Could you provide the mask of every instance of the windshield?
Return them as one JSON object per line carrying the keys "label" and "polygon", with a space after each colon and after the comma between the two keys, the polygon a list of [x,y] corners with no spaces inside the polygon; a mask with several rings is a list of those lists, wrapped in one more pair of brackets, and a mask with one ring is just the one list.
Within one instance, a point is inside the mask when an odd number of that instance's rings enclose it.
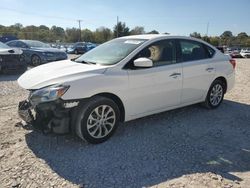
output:
{"label": "windshield", "polygon": [[82,62],[99,64],[104,65],[112,65],[117,63],[123,59],[127,56],[138,47],[143,44],[146,40],[138,39],[114,39],[99,46],[81,56],[77,59],[74,61],[78,62]]}
{"label": "windshield", "polygon": [[25,41],[25,42],[29,47],[40,48],[50,48],[50,46],[49,45],[39,41]]}
{"label": "windshield", "polygon": [[10,47],[5,44],[1,42],[0,43],[0,48],[8,48]]}

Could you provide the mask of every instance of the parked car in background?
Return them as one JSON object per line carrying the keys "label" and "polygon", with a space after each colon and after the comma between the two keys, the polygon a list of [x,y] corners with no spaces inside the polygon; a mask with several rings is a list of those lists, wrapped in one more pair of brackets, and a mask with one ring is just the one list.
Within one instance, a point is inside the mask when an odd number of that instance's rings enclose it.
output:
{"label": "parked car in background", "polygon": [[50,45],[44,43],[39,41],[33,40],[13,40],[6,43],[8,46],[17,48],[22,49],[25,61],[29,64],[36,66],[46,63],[54,61],[63,60],[67,59],[67,54],[64,52],[58,49],[50,47]]}
{"label": "parked car in background", "polygon": [[14,49],[1,42],[0,43],[0,73],[6,73],[11,71],[11,72],[15,71],[16,72],[25,72],[27,69],[27,65],[24,60],[22,54],[23,53],[22,50],[18,49]]}
{"label": "parked car in background", "polygon": [[88,43],[82,42],[78,42],[76,43],[71,46],[67,48],[67,53],[72,54],[83,54],[88,51],[87,44]]}
{"label": "parked car in background", "polygon": [[[207,108],[212,109],[219,107],[223,100],[224,94],[232,88],[234,84],[236,62],[211,45],[201,40],[188,37],[161,35],[138,35],[114,39],[97,47],[74,60],[67,60],[44,65],[29,70],[18,79],[18,83],[21,87],[30,91],[29,99],[19,103],[19,114],[25,121],[40,125],[44,129],[48,129],[58,133],[64,133],[70,130],[74,131],[80,138],[91,143],[102,143],[112,136],[117,127],[119,122],[127,121],[153,114],[197,103],[203,103]],[[31,109],[36,110],[36,118],[31,115]]]}
{"label": "parked car in background", "polygon": [[242,58],[241,53],[240,55],[241,49],[239,48],[232,48],[230,53],[228,54],[233,58]]}
{"label": "parked car in background", "polygon": [[87,51],[89,51],[93,49],[98,46],[97,44],[88,42],[87,45]]}
{"label": "parked car in background", "polygon": [[240,53],[241,56],[245,58],[250,58],[250,48],[244,48],[246,49],[242,49]]}
{"label": "parked car in background", "polygon": [[2,35],[4,36],[0,36],[0,42],[5,43],[12,40],[17,40],[19,39],[15,36],[11,35]]}

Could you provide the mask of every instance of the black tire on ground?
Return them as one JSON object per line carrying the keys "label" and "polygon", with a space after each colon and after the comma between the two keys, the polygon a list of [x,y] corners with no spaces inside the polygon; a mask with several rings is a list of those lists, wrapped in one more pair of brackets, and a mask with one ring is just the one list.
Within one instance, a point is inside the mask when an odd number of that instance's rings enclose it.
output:
{"label": "black tire on ground", "polygon": [[41,65],[41,58],[37,55],[32,55],[31,60],[32,65],[35,66]]}
{"label": "black tire on ground", "polygon": [[78,50],[76,48],[74,51],[74,54],[78,55],[76,54],[78,54]]}
{"label": "black tire on ground", "polygon": [[[99,96],[97,96],[92,98],[91,97],[90,101],[84,104],[79,104],[79,106],[74,110],[74,114],[72,116],[73,120],[70,122],[74,123],[72,125],[71,123],[72,129],[81,139],[85,140],[90,143],[95,144],[101,143],[109,139],[114,133],[118,125],[120,118],[120,111],[116,103],[112,100],[108,98]],[[113,109],[112,113],[113,113],[115,118],[114,119],[113,123],[114,123],[113,127],[108,129],[108,134],[100,138],[97,138],[91,135],[88,128],[87,127],[88,122],[91,121],[89,118],[91,114],[93,114],[94,110],[99,107],[103,106],[104,105],[105,105],[107,109]],[[99,130],[97,126],[92,127],[97,130],[97,128],[98,130],[97,133],[101,132],[103,133],[107,131],[107,126],[105,126],[106,129],[104,129],[103,125],[100,125],[101,128]]]}
{"label": "black tire on ground", "polygon": [[[207,94],[206,99],[204,103],[204,106],[209,109],[214,109],[218,107],[219,107],[222,102],[223,101],[226,88],[225,84],[222,80],[218,79],[216,79],[211,85]],[[213,91],[216,90],[216,87],[219,88],[221,87],[222,88],[221,93],[221,98],[217,100],[217,102],[213,100]]]}

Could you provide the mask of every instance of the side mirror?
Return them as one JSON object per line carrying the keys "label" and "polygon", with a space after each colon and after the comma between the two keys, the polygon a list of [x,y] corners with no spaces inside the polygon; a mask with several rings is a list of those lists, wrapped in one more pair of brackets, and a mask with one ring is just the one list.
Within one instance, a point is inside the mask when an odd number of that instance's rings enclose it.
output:
{"label": "side mirror", "polygon": [[153,63],[152,60],[151,60],[147,58],[139,58],[135,60],[134,61],[134,66],[137,67],[144,68],[148,68],[153,67]]}

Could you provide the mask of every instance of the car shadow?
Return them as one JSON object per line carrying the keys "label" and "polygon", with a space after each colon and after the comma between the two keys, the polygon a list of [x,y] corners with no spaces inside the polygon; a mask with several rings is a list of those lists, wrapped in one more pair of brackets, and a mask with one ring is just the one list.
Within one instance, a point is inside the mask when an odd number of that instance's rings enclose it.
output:
{"label": "car shadow", "polygon": [[19,73],[15,73],[11,72],[13,73],[4,74],[0,74],[0,82],[3,81],[15,81],[22,75]]}
{"label": "car shadow", "polygon": [[26,141],[29,147],[34,153],[38,157],[46,161],[49,166],[59,175],[69,181],[76,184],[82,184],[93,187],[135,187],[152,186],[184,175],[196,173],[213,172],[218,174],[228,179],[242,181],[239,177],[235,176],[230,172],[243,172],[250,171],[250,105],[226,100],[218,109],[212,110],[208,110],[197,105],[187,107],[166,112],[122,124],[117,130],[116,134],[106,142],[98,145],[93,145],[85,143],[78,139],[70,135],[63,136],[51,135],[46,136],[36,131],[34,131],[26,135]]}

